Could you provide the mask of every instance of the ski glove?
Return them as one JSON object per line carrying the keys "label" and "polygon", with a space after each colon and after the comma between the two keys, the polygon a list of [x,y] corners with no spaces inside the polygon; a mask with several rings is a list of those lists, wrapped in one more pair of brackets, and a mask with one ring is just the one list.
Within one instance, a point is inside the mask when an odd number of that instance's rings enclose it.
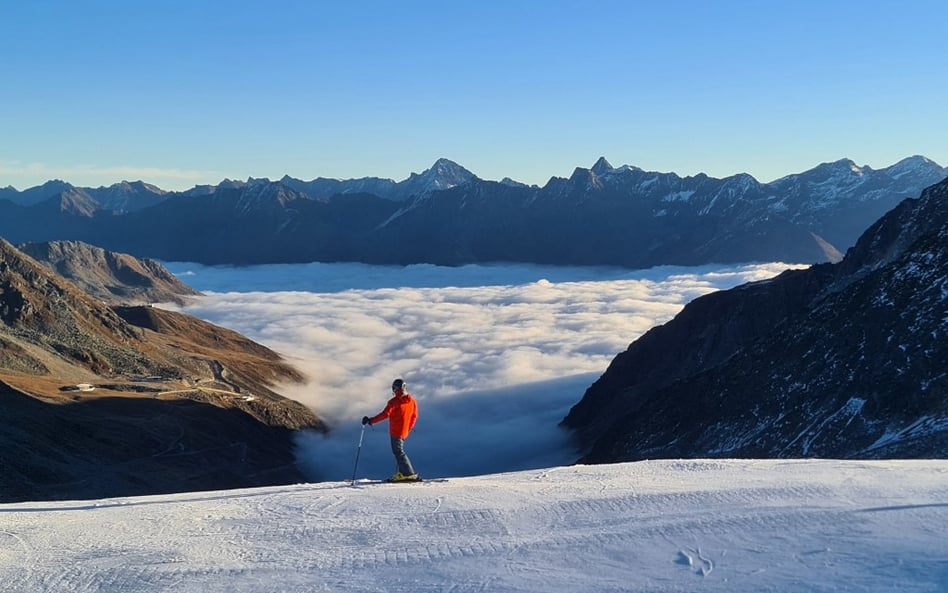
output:
{"label": "ski glove", "polygon": [[365,425],[370,424],[370,420],[368,416],[364,416],[362,420],[362,425]]}

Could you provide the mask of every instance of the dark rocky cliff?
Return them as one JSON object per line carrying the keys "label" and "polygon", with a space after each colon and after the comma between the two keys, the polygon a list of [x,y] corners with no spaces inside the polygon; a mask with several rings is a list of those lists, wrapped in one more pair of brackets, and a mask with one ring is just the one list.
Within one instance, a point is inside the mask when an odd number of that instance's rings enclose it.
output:
{"label": "dark rocky cliff", "polygon": [[666,457],[829,457],[844,458],[945,457],[948,450],[948,180],[926,189],[920,198],[906,200],[869,228],[840,264],[825,264],[696,299],[671,321],[648,332],[617,357],[564,420],[565,425],[574,429],[586,452],[583,462],[606,462]]}

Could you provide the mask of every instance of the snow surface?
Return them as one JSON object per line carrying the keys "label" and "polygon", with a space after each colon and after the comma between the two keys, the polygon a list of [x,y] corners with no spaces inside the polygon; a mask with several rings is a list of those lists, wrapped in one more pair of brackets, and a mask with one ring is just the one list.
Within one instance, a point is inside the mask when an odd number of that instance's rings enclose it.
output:
{"label": "snow surface", "polygon": [[[598,466],[564,466],[552,435],[542,436],[533,420],[549,426],[595,377],[588,376],[586,351],[564,352],[554,365],[539,364],[555,346],[588,335],[603,312],[613,320],[611,331],[627,342],[699,294],[779,273],[779,268],[626,271],[467,266],[461,269],[273,266],[245,270],[180,265],[187,281],[203,291],[218,291],[193,308],[300,361],[345,364],[337,382],[324,373],[313,386],[333,397],[351,400],[334,439],[311,444],[312,460],[329,457],[334,481],[258,489],[113,499],[0,505],[0,592],[214,593],[358,591],[687,592],[948,591],[948,461],[719,460],[657,461]],[[381,478],[392,466],[384,430],[367,431],[355,485],[337,481],[352,474],[361,413],[385,402],[373,385],[391,382],[390,362],[368,371],[356,365],[368,351],[375,362],[408,357],[407,374],[424,399],[426,421],[410,441],[412,459],[430,476],[496,467],[549,463],[550,469],[496,470],[479,475],[417,484],[368,484],[365,478]],[[490,366],[493,342],[469,329],[483,325],[483,315],[532,346],[517,364],[546,371],[504,390],[504,368]],[[481,361],[451,368],[458,392],[445,394],[434,343],[409,354],[393,337],[454,336]],[[476,402],[491,404],[486,433],[465,422]],[[373,326],[359,322],[351,308],[371,310],[379,321]],[[495,314],[520,306],[519,317],[498,323]],[[361,373],[368,377],[355,389],[339,390]],[[566,318],[585,322],[574,327],[555,322]]]}
{"label": "snow surface", "polygon": [[416,484],[330,483],[78,502],[0,504],[0,592],[194,593],[508,591],[547,593],[587,591],[709,592],[868,591],[932,592],[948,590],[948,461],[718,460],[668,460],[597,466],[571,466]]}

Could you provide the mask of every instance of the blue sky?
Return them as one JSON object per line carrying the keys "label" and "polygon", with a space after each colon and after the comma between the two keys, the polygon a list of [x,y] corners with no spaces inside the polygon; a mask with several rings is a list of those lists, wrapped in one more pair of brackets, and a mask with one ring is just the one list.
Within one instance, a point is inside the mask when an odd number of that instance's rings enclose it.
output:
{"label": "blue sky", "polygon": [[232,178],[293,176],[301,179],[376,176],[401,180],[446,156],[486,179],[512,178],[536,185],[594,163],[598,157],[651,170],[721,177],[747,171],[763,182],[843,157],[878,169],[917,153],[948,165],[948,44],[943,29],[948,20],[948,3],[940,1],[873,2],[691,1],[632,2],[508,1],[453,2],[169,1],[34,1],[0,3],[0,185],[25,189],[55,177],[86,187],[140,179],[170,190]]}

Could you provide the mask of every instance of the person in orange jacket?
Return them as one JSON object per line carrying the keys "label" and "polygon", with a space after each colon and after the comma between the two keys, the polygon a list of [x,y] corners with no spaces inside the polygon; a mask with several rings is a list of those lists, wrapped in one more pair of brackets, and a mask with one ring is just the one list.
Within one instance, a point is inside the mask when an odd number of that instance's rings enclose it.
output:
{"label": "person in orange jacket", "polygon": [[394,481],[410,481],[419,479],[404,449],[404,443],[414,427],[418,417],[417,404],[413,396],[407,391],[405,382],[401,379],[395,379],[392,384],[393,397],[388,401],[383,411],[371,418],[367,416],[363,417],[362,424],[372,425],[385,419],[389,419],[389,430],[392,451],[396,461],[397,471],[389,480]]}

